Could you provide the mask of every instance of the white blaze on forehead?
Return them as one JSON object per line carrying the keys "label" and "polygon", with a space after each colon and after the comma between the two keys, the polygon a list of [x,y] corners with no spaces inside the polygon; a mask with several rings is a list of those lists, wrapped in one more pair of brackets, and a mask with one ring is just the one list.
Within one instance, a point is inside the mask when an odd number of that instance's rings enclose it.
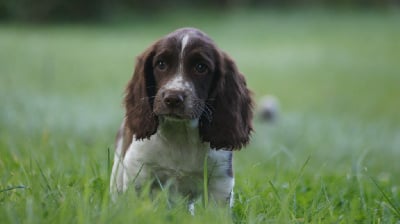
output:
{"label": "white blaze on forehead", "polygon": [[183,38],[182,37],[181,46],[181,54],[182,54],[185,48],[189,41],[189,34],[185,34]]}
{"label": "white blaze on forehead", "polygon": [[174,78],[171,79],[165,86],[166,89],[177,90],[186,90],[193,91],[193,84],[183,78],[183,61],[184,63],[183,56],[183,52],[189,41],[189,34],[185,34],[182,38],[181,43],[181,52],[179,58],[179,65],[178,70]]}
{"label": "white blaze on forehead", "polygon": [[188,91],[192,92],[194,91],[194,87],[192,82],[184,78],[184,64],[183,66],[184,61],[184,57],[183,53],[185,48],[189,42],[190,36],[189,34],[184,34],[181,40],[181,51],[179,57],[179,63],[177,71],[174,77],[172,78],[165,84],[164,89],[173,90]]}

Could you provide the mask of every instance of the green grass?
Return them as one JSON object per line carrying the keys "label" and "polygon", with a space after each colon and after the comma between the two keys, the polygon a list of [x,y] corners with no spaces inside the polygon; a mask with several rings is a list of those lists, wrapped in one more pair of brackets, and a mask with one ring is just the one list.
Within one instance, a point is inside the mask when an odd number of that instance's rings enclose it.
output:
{"label": "green grass", "polygon": [[[396,12],[333,12],[317,10],[283,12],[241,11],[221,14],[177,13],[172,16],[161,15],[150,20],[138,18],[125,23],[115,22],[103,25],[38,25],[0,24],[0,219],[3,223],[174,223],[398,223],[400,219],[400,62],[400,15]],[[166,194],[162,193],[152,201],[148,197],[129,192],[117,205],[110,202],[108,187],[114,137],[123,115],[121,104],[124,86],[132,74],[135,57],[157,38],[181,26],[195,26],[204,30],[237,61],[257,99],[266,94],[273,94],[280,99],[281,113],[278,122],[268,125],[255,118],[256,132],[249,147],[235,154],[235,205],[231,214],[224,208],[216,208],[210,201],[205,209],[200,200],[196,205],[196,217],[189,216],[184,201],[168,209]]]}

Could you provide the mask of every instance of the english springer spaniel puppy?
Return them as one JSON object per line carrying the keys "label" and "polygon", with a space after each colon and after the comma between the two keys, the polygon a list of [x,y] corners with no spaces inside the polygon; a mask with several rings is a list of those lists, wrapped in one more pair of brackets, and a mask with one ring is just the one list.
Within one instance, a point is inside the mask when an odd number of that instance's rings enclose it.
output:
{"label": "english springer spaniel puppy", "polygon": [[[168,188],[169,192],[187,197],[189,204],[189,209],[192,213],[194,208],[193,201],[203,193],[204,181],[207,181],[208,197],[217,203],[232,205],[234,180],[232,164],[232,151],[240,149],[248,143],[252,130],[253,102],[244,77],[238,70],[233,60],[216,46],[214,42],[204,33],[194,28],[183,28],[175,31],[157,41],[138,57],[133,76],[127,86],[124,101],[126,114],[116,139],[116,148],[110,184],[110,190],[114,200],[119,193],[127,190],[131,184],[138,190],[146,183],[152,182],[154,187]],[[208,176],[204,178],[204,168]]]}

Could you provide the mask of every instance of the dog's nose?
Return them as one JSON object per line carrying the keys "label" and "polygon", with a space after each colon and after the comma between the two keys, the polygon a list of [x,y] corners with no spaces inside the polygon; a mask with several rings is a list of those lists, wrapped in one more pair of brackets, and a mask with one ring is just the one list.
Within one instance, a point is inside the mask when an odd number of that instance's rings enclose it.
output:
{"label": "dog's nose", "polygon": [[164,103],[169,107],[178,107],[182,105],[183,105],[185,97],[183,92],[177,91],[169,91],[164,94]]}

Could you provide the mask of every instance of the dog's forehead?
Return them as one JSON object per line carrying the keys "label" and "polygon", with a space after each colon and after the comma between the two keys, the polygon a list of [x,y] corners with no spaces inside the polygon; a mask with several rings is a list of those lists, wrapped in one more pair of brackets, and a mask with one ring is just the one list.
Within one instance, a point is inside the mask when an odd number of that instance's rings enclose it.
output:
{"label": "dog's forehead", "polygon": [[189,45],[196,43],[208,45],[212,45],[213,41],[208,35],[201,31],[197,29],[193,28],[183,28],[175,31],[167,35],[163,38],[161,42],[168,45],[173,45],[177,48],[182,50],[184,48]]}
{"label": "dog's forehead", "polygon": [[194,28],[182,28],[177,30],[176,30],[166,36],[166,37],[171,38],[173,38],[177,40],[181,40],[186,36],[190,36],[191,38],[202,39],[205,41],[211,41],[211,38],[206,34],[202,31],[198,29]]}

